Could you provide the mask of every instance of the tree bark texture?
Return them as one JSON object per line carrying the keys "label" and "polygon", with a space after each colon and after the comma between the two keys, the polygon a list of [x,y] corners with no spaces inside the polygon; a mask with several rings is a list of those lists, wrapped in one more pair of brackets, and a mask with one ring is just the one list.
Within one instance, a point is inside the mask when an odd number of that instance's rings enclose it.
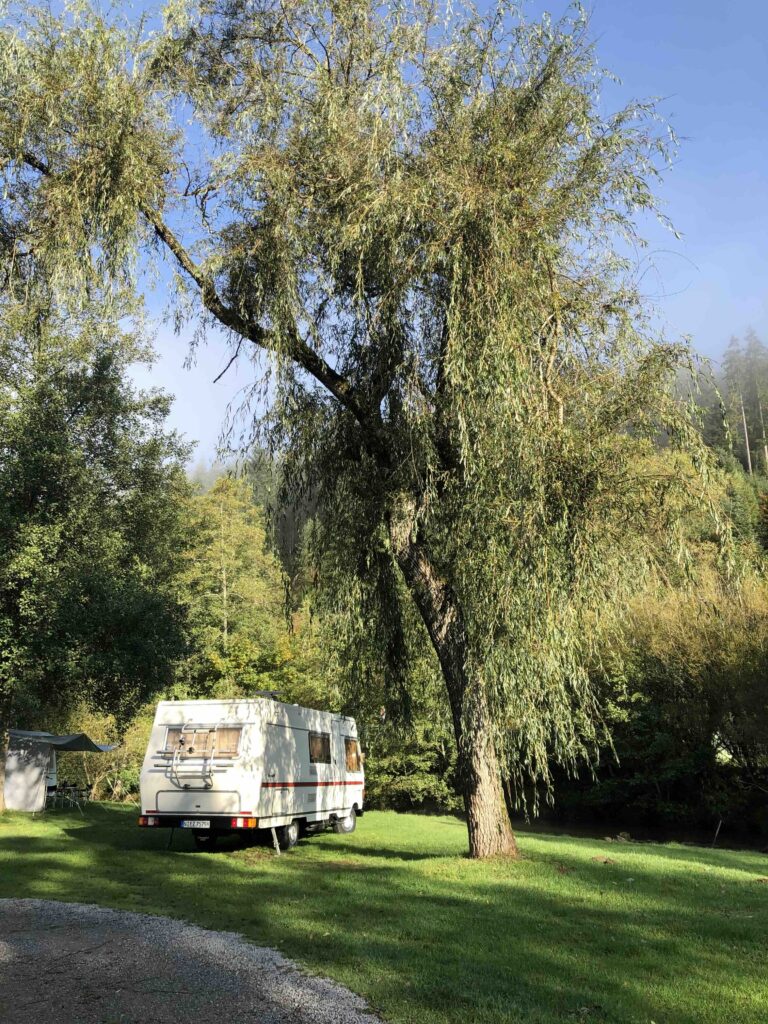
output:
{"label": "tree bark texture", "polygon": [[459,605],[449,585],[437,575],[423,546],[411,538],[408,530],[390,521],[390,538],[397,563],[422,617],[439,660],[448,693],[458,753],[458,772],[463,794],[468,827],[470,857],[518,856],[516,840],[510,824],[502,787],[500,766],[493,742],[489,708],[481,684],[470,679],[466,669],[467,639]]}
{"label": "tree bark texture", "polygon": [[491,739],[490,722],[487,705],[483,701],[482,713],[473,715],[456,737],[459,748],[459,774],[463,781],[465,809],[467,817],[470,849],[470,856],[477,858],[496,856],[518,857],[518,850],[516,840],[510,822],[502,786],[500,765]]}

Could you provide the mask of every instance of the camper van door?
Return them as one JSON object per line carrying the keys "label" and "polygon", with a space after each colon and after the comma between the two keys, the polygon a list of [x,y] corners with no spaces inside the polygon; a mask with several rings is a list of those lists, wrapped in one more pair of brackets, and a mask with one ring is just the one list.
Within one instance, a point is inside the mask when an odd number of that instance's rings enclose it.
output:
{"label": "camper van door", "polygon": [[324,723],[308,733],[309,775],[309,780],[316,785],[316,800],[319,811],[326,811],[334,809],[334,775],[333,752],[334,748],[331,723]]}
{"label": "camper van door", "polygon": [[289,726],[268,723],[265,727],[264,779],[261,805],[264,809],[263,814],[272,817],[288,817],[296,811],[297,783],[301,778],[301,749],[302,741],[306,741],[306,732],[294,729]]}

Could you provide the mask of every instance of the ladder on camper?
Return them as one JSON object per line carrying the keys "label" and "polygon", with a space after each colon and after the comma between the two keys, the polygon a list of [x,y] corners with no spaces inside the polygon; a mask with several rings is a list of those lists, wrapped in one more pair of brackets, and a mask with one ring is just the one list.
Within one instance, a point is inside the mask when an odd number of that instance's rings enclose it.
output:
{"label": "ladder on camper", "polygon": [[[191,780],[199,781],[207,788],[212,788],[214,771],[224,769],[216,767],[215,758],[217,748],[219,728],[227,723],[220,721],[215,726],[183,726],[178,745],[174,751],[168,770],[168,779],[179,788],[189,788]],[[197,734],[205,734],[206,742],[200,755],[196,752],[194,739]]]}
{"label": "ladder on camper", "polygon": [[[212,787],[213,757],[215,751],[218,728],[218,724],[212,729],[208,727],[183,726],[178,745],[174,751],[169,770],[169,779],[179,788],[189,787],[189,780],[200,780],[206,788]],[[205,734],[206,742],[199,760],[195,746],[195,737],[200,734]]]}

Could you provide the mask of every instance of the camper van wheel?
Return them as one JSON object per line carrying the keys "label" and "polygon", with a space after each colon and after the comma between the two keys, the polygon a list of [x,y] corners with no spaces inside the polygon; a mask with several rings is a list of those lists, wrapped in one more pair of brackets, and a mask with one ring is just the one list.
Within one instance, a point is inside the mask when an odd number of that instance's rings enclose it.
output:
{"label": "camper van wheel", "polygon": [[216,833],[198,831],[194,831],[193,835],[196,848],[202,850],[212,850],[216,845],[218,837]]}
{"label": "camper van wheel", "polygon": [[334,831],[337,833],[346,833],[346,834],[354,832],[356,827],[356,812],[354,806],[350,811],[349,815],[343,818],[338,818],[334,823]]}
{"label": "camper van wheel", "polygon": [[300,825],[299,821],[295,820],[277,830],[278,842],[281,850],[287,850],[293,848],[297,844],[300,833]]}

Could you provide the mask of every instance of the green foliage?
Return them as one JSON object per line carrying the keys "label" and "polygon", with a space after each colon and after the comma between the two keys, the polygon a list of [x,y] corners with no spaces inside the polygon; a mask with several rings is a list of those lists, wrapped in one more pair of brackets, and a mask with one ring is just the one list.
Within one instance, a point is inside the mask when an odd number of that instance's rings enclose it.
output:
{"label": "green foliage", "polygon": [[[168,115],[160,104],[149,101],[138,66],[147,44],[138,44],[135,29],[110,27],[80,1],[66,4],[60,18],[43,6],[14,5],[3,12],[5,29],[0,40],[0,131],[6,171],[11,188],[3,194],[3,219],[21,226],[40,270],[56,288],[74,298],[79,293],[90,296],[95,275],[105,273],[126,279],[130,276],[136,233],[147,235],[140,218],[141,207],[158,202],[163,193],[163,179],[173,159]],[[42,191],[34,187],[26,170],[37,155],[51,172]],[[58,135],[55,141],[49,135],[54,110]],[[47,137],[52,145],[38,146]]]}
{"label": "green foliage", "polygon": [[[562,813],[598,815],[611,820],[671,826],[714,827],[721,818],[729,831],[768,835],[765,795],[768,785],[768,699],[764,682],[768,665],[768,592],[764,572],[764,559],[753,532],[740,534],[738,578],[725,585],[714,568],[712,544],[700,544],[691,579],[671,589],[652,582],[634,603],[621,633],[609,633],[603,638],[604,653],[598,677],[616,751],[605,751],[596,779],[560,785],[559,804]],[[732,504],[736,494],[749,509],[755,507],[755,489],[738,467],[722,479],[722,502]]]}
{"label": "green foliage", "polygon": [[[326,653],[325,675],[333,682],[345,712],[355,717],[366,758],[366,799],[372,807],[405,810],[420,809],[454,811],[461,807],[461,786],[456,767],[456,745],[445,691],[431,652],[420,633],[419,622],[401,592],[402,623],[411,635],[392,638],[382,634],[380,618],[371,617],[367,644],[360,643],[356,624],[351,625],[345,608],[335,616],[326,603],[320,601],[318,618],[319,636]],[[400,654],[408,660],[395,672],[390,668],[399,655],[386,647],[394,641],[402,644]],[[364,620],[368,610],[366,592],[361,589],[358,613]],[[387,662],[382,657],[382,649],[390,655]]]}
{"label": "green foliage", "polygon": [[459,812],[462,808],[460,789],[455,773],[456,766],[455,745],[449,733],[433,726],[429,721],[419,720],[408,731],[398,730],[387,736],[385,727],[377,729],[372,723],[364,723],[366,758],[366,804],[372,808],[405,811],[418,809],[447,812]]}
{"label": "green foliage", "polygon": [[186,486],[182,468],[188,449],[164,428],[169,400],[160,393],[137,393],[127,381],[126,367],[142,352],[135,338],[124,334],[95,304],[89,313],[76,319],[62,319],[54,310],[32,322],[7,318],[0,336],[0,496],[0,695],[3,699],[3,722],[7,722],[9,705],[14,704],[16,721],[40,725],[41,714],[54,714],[83,699],[123,717],[169,680],[173,660],[183,651],[183,615],[178,586],[183,545],[182,515]]}
{"label": "green foliage", "polygon": [[[647,104],[606,113],[600,92],[602,81],[579,9],[559,21],[526,22],[517,6],[502,0],[482,15],[469,4],[394,1],[260,0],[167,4],[162,31],[134,35],[78,3],[58,17],[32,4],[19,28],[7,24],[2,39],[0,141],[7,194],[55,281],[84,256],[114,283],[149,237],[170,254],[180,272],[178,317],[196,313],[227,328],[234,344],[270,353],[252,392],[253,420],[246,418],[245,443],[264,440],[282,455],[284,496],[315,509],[310,544],[321,600],[367,680],[374,651],[388,688],[404,704],[429,632],[447,686],[463,770],[479,748],[495,776],[497,754],[520,794],[525,776],[550,780],[551,756],[570,768],[601,739],[600,717],[587,667],[596,655],[594,622],[618,617],[661,553],[677,548],[679,518],[692,503],[705,504],[706,453],[692,416],[674,395],[675,376],[692,361],[687,348],[654,336],[626,253],[637,243],[636,217],[657,211],[652,189],[674,150],[674,138]],[[226,654],[260,678],[251,649]],[[664,461],[653,454],[660,437],[667,447]]]}
{"label": "green foliage", "polygon": [[263,509],[255,503],[251,481],[221,476],[209,490],[192,498],[187,526],[191,537],[183,583],[187,605],[190,655],[178,665],[175,694],[199,698],[247,696],[261,690],[276,690],[286,699],[315,705],[327,699],[322,661],[310,620],[301,608],[289,620],[286,607],[285,583],[279,561],[267,546]]}

